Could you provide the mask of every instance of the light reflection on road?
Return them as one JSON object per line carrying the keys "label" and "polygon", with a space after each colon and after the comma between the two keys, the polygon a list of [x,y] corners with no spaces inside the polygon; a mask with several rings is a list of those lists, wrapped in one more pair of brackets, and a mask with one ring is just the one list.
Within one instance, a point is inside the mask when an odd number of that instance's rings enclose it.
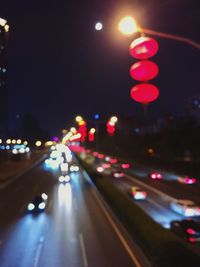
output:
{"label": "light reflection on road", "polygon": [[69,210],[71,209],[72,201],[72,191],[71,184],[69,183],[65,184],[60,184],[58,188],[58,202],[59,206],[64,206]]}
{"label": "light reflection on road", "polygon": [[46,220],[46,215],[42,213],[42,214],[35,215],[29,214],[25,214],[23,218],[22,218],[14,225],[10,228],[9,235],[5,237],[5,240],[1,248],[0,259],[0,266],[11,266],[10,263],[14,263],[20,262],[20,267],[30,266],[30,259],[35,257],[35,248],[37,248],[39,240],[43,234]]}

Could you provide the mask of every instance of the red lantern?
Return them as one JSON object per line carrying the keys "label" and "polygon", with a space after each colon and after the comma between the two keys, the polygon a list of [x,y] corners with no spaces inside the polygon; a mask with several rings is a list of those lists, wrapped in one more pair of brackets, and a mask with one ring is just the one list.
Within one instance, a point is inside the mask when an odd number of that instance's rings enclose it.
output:
{"label": "red lantern", "polygon": [[136,39],[131,43],[130,48],[130,53],[134,58],[141,59],[147,59],[155,55],[157,52],[159,48],[158,44],[156,40],[152,38],[144,36]]}
{"label": "red lantern", "polygon": [[146,81],[154,79],[158,74],[159,70],[158,66],[153,62],[148,60],[141,60],[143,61],[139,61],[132,65],[130,69],[130,74],[132,77],[134,79],[138,81]]}
{"label": "red lantern", "polygon": [[88,138],[89,142],[94,142],[94,133],[89,132],[88,134]]}
{"label": "red lantern", "polygon": [[142,83],[144,84],[139,84],[135,86],[132,88],[130,93],[132,98],[137,102],[144,104],[148,104],[148,103],[152,102],[157,99],[159,95],[159,91],[157,87],[154,85],[147,83]]}

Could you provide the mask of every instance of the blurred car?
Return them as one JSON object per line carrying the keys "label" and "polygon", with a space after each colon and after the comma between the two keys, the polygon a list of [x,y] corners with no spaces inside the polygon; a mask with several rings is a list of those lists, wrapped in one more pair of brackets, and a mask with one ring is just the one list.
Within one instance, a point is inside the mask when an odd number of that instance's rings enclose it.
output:
{"label": "blurred car", "polygon": [[124,172],[120,170],[113,170],[112,172],[112,176],[115,178],[121,178],[125,176]]}
{"label": "blurred car", "polygon": [[197,178],[185,177],[178,177],[178,181],[181,183],[188,184],[195,184],[197,180],[195,179]]}
{"label": "blurred car", "polygon": [[64,177],[63,175],[59,177],[59,182],[62,183],[67,183],[71,181],[69,180],[71,180],[69,175],[65,175]]}
{"label": "blurred car", "polygon": [[189,200],[176,200],[170,203],[170,207],[176,212],[187,217],[200,216],[200,206],[196,205],[193,201]]}
{"label": "blurred car", "polygon": [[67,172],[68,170],[68,163],[64,162],[60,164],[60,168],[62,172]]}
{"label": "blurred car", "polygon": [[136,200],[142,200],[146,199],[147,195],[147,193],[145,191],[138,187],[133,186],[133,187],[130,188],[130,193],[132,197]]}
{"label": "blurred car", "polygon": [[154,180],[161,180],[163,177],[161,173],[157,171],[152,171],[149,175],[150,178]]}
{"label": "blurred car", "polygon": [[44,193],[43,193],[40,195],[35,196],[35,198],[28,204],[27,209],[30,212],[40,212],[45,210],[47,203],[48,196]]}
{"label": "blurred car", "polygon": [[200,242],[200,226],[199,222],[197,222],[193,220],[183,220],[181,221],[173,221],[170,223],[170,227],[173,232],[182,238],[191,243],[193,243]]}
{"label": "blurred car", "polygon": [[74,164],[70,166],[70,171],[73,172],[78,172],[79,170],[79,166]]}

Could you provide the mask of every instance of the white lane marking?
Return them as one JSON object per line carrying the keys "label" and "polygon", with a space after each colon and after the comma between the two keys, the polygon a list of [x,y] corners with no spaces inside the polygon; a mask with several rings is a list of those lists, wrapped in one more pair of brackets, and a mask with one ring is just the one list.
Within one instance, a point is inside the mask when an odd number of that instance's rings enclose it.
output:
{"label": "white lane marking", "polygon": [[176,199],[170,196],[165,193],[164,193],[161,191],[150,186],[145,183],[138,180],[129,175],[126,174],[126,176],[129,180],[134,181],[134,182],[139,184],[144,187],[145,187],[151,191],[152,191],[157,194],[161,196],[166,198],[167,199],[171,202],[171,201],[175,201]]}
{"label": "white lane marking", "polygon": [[108,212],[103,205],[99,197],[95,191],[93,189],[92,192],[95,198],[102,210],[104,214],[108,220],[112,227],[122,244],[129,255],[131,259],[136,266],[137,267],[142,267],[142,266],[137,259],[132,250],[125,239],[117,226],[113,220]]}
{"label": "white lane marking", "polygon": [[43,246],[44,238],[45,237],[41,236],[39,242],[39,244],[37,248],[36,255],[34,259],[34,267],[37,267],[39,262],[40,257],[42,248]]}
{"label": "white lane marking", "polygon": [[79,234],[79,238],[81,249],[82,255],[84,267],[88,267],[88,263],[87,258],[85,246],[84,242],[83,235],[82,233]]}

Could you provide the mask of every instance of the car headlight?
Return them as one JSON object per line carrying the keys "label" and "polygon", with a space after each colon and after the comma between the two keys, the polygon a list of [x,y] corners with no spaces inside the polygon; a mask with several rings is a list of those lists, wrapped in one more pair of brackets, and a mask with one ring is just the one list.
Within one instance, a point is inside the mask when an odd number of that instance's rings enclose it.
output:
{"label": "car headlight", "polygon": [[59,182],[63,182],[64,180],[64,176],[60,176],[59,178]]}
{"label": "car headlight", "polygon": [[64,178],[65,183],[66,182],[69,182],[70,180],[70,176],[68,175],[67,174]]}
{"label": "car headlight", "polygon": [[30,212],[31,211],[35,208],[35,205],[32,203],[29,203],[27,208]]}
{"label": "car headlight", "polygon": [[43,202],[41,202],[38,207],[38,208],[42,210],[43,209],[45,208],[45,203]]}
{"label": "car headlight", "polygon": [[44,193],[42,193],[42,198],[45,200],[49,199],[48,198],[48,196]]}

